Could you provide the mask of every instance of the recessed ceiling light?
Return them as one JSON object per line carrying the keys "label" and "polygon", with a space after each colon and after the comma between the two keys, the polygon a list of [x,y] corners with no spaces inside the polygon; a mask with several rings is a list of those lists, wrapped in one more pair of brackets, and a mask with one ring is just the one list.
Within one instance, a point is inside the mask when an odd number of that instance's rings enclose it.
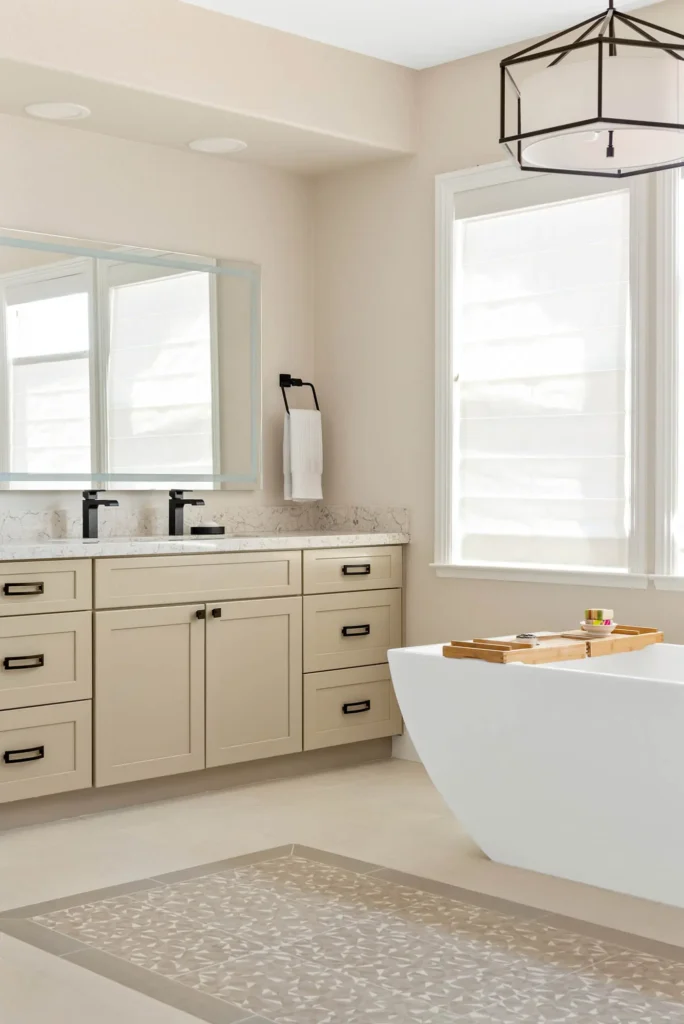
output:
{"label": "recessed ceiling light", "polygon": [[90,116],[91,112],[89,108],[79,104],[68,102],[44,102],[31,104],[25,107],[25,112],[32,116],[43,119],[52,120],[76,120],[85,118]]}
{"label": "recessed ceiling light", "polygon": [[239,139],[224,137],[208,137],[194,140],[188,143],[188,147],[194,151],[212,154],[220,154],[235,153],[243,150],[247,148],[247,143]]}

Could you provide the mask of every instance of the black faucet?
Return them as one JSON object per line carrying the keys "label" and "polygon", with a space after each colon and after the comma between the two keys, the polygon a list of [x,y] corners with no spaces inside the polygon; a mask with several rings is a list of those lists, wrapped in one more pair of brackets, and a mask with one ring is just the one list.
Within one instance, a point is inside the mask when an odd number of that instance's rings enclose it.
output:
{"label": "black faucet", "polygon": [[184,534],[183,510],[186,505],[197,506],[205,506],[205,500],[201,498],[188,499],[183,497],[186,492],[183,490],[169,490],[169,536],[179,536]]}
{"label": "black faucet", "polygon": [[82,505],[83,513],[83,538],[88,539],[98,539],[98,509],[100,506],[111,507],[119,507],[119,501],[115,499],[101,499],[96,496],[100,493],[96,490],[85,490],[83,493],[83,501]]}

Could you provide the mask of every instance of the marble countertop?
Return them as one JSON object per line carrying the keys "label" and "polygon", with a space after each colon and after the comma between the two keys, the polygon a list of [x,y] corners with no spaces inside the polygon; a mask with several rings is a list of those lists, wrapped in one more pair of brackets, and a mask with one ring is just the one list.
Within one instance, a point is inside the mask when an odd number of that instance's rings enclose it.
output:
{"label": "marble countertop", "polygon": [[213,537],[191,537],[175,538],[159,536],[107,538],[99,540],[70,539],[0,542],[0,561],[72,558],[90,558],[226,552],[291,550],[402,545],[409,543],[409,537],[406,533],[376,532],[322,531],[270,533],[238,536],[229,534]]}

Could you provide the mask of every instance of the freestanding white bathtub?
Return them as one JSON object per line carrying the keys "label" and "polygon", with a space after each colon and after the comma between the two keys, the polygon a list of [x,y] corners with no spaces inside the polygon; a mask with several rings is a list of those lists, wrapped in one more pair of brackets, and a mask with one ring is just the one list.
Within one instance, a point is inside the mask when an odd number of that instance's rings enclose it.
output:
{"label": "freestanding white bathtub", "polygon": [[505,864],[558,876],[684,908],[684,646],[658,643],[641,651],[538,666],[498,665],[476,660],[444,658],[441,645],[389,651],[389,662],[398,699],[410,736],[435,786],[471,837],[491,859]]}

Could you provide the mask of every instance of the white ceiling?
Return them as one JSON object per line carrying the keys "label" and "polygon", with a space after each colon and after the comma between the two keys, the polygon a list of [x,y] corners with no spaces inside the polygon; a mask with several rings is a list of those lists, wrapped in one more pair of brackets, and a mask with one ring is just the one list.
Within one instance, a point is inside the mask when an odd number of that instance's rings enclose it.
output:
{"label": "white ceiling", "polygon": [[[567,27],[607,8],[607,0],[181,0],[195,5],[370,56],[418,69],[428,67]],[[625,11],[661,0],[619,0],[618,7]]]}

